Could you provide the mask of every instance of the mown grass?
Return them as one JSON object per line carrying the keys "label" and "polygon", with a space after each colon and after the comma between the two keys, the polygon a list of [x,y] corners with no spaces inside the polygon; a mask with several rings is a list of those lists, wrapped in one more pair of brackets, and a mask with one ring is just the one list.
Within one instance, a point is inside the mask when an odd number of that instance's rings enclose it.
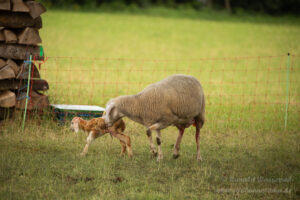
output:
{"label": "mown grass", "polygon": [[[177,130],[173,127],[163,130],[162,147],[165,156],[163,161],[158,163],[150,155],[145,128],[125,118],[127,127],[125,132],[132,138],[134,158],[119,157],[120,143],[107,135],[94,141],[86,158],[79,156],[85,142],[85,134],[76,134],[69,131],[68,124],[60,127],[56,121],[48,119],[36,120],[31,114],[31,120],[27,120],[25,132],[21,133],[19,113],[12,120],[8,120],[0,125],[0,199],[295,199],[299,197],[300,176],[299,143],[299,92],[300,54],[299,43],[300,25],[294,18],[241,18],[221,14],[206,16],[191,16],[185,17],[172,13],[170,18],[164,15],[115,13],[77,12],[50,10],[43,17],[44,26],[41,32],[46,55],[50,56],[40,71],[43,78],[47,79],[50,85],[49,95],[51,103],[88,104],[104,106],[108,99],[119,95],[136,93],[149,84],[175,73],[191,74],[199,79],[203,86],[207,101],[207,121],[201,132],[201,147],[203,162],[197,163],[193,128],[187,129],[182,142],[180,159],[172,160],[172,147],[176,140]],[[289,96],[288,125],[284,131],[284,123],[286,95],[286,52],[292,52]],[[78,57],[97,57],[97,59],[83,59]],[[228,57],[223,59],[200,59],[209,57],[217,58]],[[73,58],[58,58],[58,56],[73,56]]]}

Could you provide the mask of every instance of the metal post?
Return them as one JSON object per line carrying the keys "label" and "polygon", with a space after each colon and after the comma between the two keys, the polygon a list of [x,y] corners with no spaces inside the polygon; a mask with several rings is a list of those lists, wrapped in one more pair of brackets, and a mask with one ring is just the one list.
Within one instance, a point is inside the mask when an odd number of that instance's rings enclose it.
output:
{"label": "metal post", "polygon": [[287,126],[288,116],[288,112],[289,96],[289,85],[290,69],[290,53],[288,53],[287,60],[287,64],[286,79],[286,103],[285,118],[285,125],[284,130],[286,130]]}
{"label": "metal post", "polygon": [[30,83],[31,75],[32,59],[32,55],[29,56],[29,60],[28,64],[29,63],[28,67],[29,67],[28,75],[27,86],[27,92],[26,97],[25,108],[23,117],[22,128],[22,133],[24,130],[25,122],[26,120],[27,108],[29,96]]}

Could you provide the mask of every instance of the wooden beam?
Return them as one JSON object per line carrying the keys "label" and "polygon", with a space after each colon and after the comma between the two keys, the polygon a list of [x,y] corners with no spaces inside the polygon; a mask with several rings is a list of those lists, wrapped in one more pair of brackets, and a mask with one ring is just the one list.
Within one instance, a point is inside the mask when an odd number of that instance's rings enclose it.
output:
{"label": "wooden beam", "polygon": [[16,97],[15,93],[14,93],[9,90],[5,90],[7,91],[3,91],[1,92],[0,90],[0,107],[12,107],[16,105]]}
{"label": "wooden beam", "polygon": [[11,0],[12,2],[12,8],[13,6],[12,11],[15,12],[29,12],[29,8],[28,7],[23,1],[24,0]]}
{"label": "wooden beam", "polygon": [[10,0],[0,0],[0,10],[11,10],[11,7]]}
{"label": "wooden beam", "polygon": [[40,56],[40,52],[41,50],[40,46],[27,45],[13,44],[5,44],[1,43],[0,46],[0,57],[8,59],[23,60],[27,60],[29,55],[31,54],[36,57],[34,58],[37,60],[42,60],[45,58],[42,56]]}
{"label": "wooden beam", "polygon": [[38,30],[34,28],[33,28],[28,27],[24,29],[18,36],[18,43],[21,44],[37,44],[42,42],[41,38],[40,38]]}
{"label": "wooden beam", "polygon": [[14,78],[16,77],[14,72],[9,65],[4,66],[1,70],[0,68],[0,80],[3,79],[7,79]]}
{"label": "wooden beam", "polygon": [[8,29],[4,29],[3,33],[5,38],[5,42],[8,43],[15,43],[17,42],[17,38],[16,34],[12,31]]}
{"label": "wooden beam", "polygon": [[31,17],[34,19],[39,16],[43,13],[46,12],[46,8],[40,3],[35,1],[27,1],[25,2],[26,4],[29,8]]}
{"label": "wooden beam", "polygon": [[0,11],[0,26],[2,26],[8,28],[20,28],[31,27],[39,29],[42,28],[42,22],[41,17],[38,17],[34,19],[31,17],[29,13],[15,12],[10,12]]}

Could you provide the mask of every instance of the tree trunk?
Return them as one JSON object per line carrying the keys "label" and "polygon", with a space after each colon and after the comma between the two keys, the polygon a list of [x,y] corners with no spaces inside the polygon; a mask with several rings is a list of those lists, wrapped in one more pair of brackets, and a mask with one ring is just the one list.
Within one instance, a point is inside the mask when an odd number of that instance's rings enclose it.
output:
{"label": "tree trunk", "polygon": [[10,28],[22,28],[31,27],[39,29],[42,28],[42,22],[41,17],[38,17],[34,19],[31,17],[29,13],[15,12],[10,12],[0,11],[0,26]]}
{"label": "tree trunk", "polygon": [[25,45],[13,44],[0,44],[0,57],[8,59],[23,60],[27,60],[29,55],[32,54],[35,58],[37,60],[42,60],[45,58],[42,56],[40,56],[41,47],[39,46],[35,46],[31,45],[29,46]]}
{"label": "tree trunk", "polygon": [[231,12],[231,9],[230,0],[225,0],[225,7],[228,12]]}

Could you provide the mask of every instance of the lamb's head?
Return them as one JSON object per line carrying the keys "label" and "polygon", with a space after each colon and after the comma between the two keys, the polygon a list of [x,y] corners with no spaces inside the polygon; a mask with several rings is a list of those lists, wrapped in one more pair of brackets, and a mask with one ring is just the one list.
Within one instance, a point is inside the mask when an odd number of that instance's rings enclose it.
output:
{"label": "lamb's head", "polygon": [[111,99],[113,100],[110,100],[107,104],[106,108],[105,113],[103,116],[104,119],[106,124],[108,125],[108,127],[112,126],[116,121],[125,116],[123,115],[125,114],[122,114],[116,105],[115,99]]}
{"label": "lamb's head", "polygon": [[76,132],[76,134],[79,130],[80,117],[74,117],[71,122],[70,129],[72,131]]}

